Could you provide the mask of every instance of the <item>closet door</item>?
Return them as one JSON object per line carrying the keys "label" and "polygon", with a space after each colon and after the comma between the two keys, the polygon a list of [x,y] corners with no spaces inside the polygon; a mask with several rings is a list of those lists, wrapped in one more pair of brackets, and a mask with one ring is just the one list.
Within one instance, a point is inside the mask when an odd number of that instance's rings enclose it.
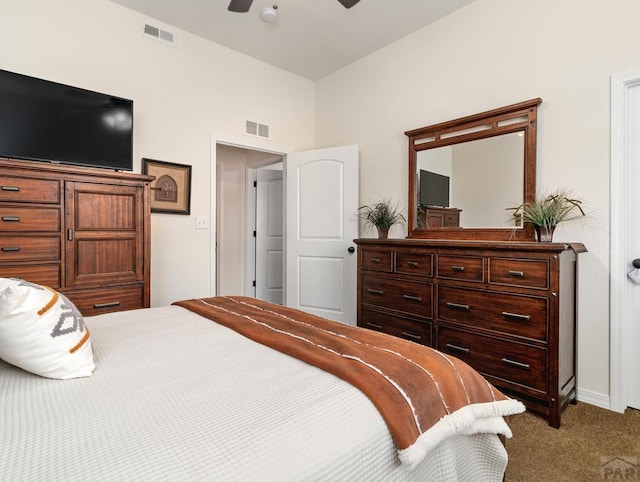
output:
{"label": "closet door", "polygon": [[142,283],[144,279],[144,262],[143,189],[139,187],[108,184],[67,181],[65,185],[65,255],[66,262],[65,283],[66,289],[72,289],[122,285],[132,283]]}

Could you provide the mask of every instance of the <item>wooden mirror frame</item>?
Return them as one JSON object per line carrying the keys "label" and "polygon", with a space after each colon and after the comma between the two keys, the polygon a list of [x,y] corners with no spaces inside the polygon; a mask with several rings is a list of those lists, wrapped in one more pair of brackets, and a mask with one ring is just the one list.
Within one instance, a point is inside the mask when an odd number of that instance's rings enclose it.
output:
{"label": "wooden mirror frame", "polygon": [[408,200],[408,238],[510,241],[535,241],[534,228],[526,222],[523,227],[505,228],[463,228],[458,227],[436,228],[417,228],[417,188],[416,184],[417,160],[417,153],[424,150],[492,137],[520,131],[524,133],[524,165],[523,202],[531,202],[535,199],[536,185],[537,108],[543,99],[537,98],[481,113],[405,132],[409,143]]}

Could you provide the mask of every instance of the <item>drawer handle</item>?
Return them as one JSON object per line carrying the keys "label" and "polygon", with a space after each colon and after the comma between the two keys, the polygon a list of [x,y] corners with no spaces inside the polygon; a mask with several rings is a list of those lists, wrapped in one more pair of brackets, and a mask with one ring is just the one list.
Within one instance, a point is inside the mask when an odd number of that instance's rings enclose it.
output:
{"label": "drawer handle", "polygon": [[523,363],[511,360],[507,358],[502,358],[502,362],[507,365],[527,370],[531,369],[530,368],[530,364]]}
{"label": "drawer handle", "polygon": [[409,261],[405,264],[407,264],[407,266],[415,268],[416,267],[418,267],[418,262],[413,261]]}
{"label": "drawer handle", "polygon": [[462,272],[466,271],[464,266],[457,266],[455,265],[451,267],[453,271]]}
{"label": "drawer handle", "polygon": [[3,191],[19,192],[20,188],[17,186],[2,186],[1,189]]}
{"label": "drawer handle", "polygon": [[524,315],[515,313],[507,312],[502,312],[502,316],[513,319],[525,321],[529,321],[532,317],[529,315]]}
{"label": "drawer handle", "polygon": [[446,305],[448,307],[464,311],[467,311],[471,308],[469,307],[471,306],[462,304],[447,302]]}
{"label": "drawer handle", "polygon": [[120,305],[120,301],[113,301],[115,302],[111,302],[95,304],[93,306],[94,309],[102,309],[116,307]]}
{"label": "drawer handle", "polygon": [[382,295],[384,294],[384,290],[373,289],[369,288],[367,291],[372,294],[378,295]]}
{"label": "drawer handle", "polygon": [[19,247],[2,247],[2,251],[5,252],[16,252],[20,251],[21,248]]}
{"label": "drawer handle", "polygon": [[455,351],[456,351],[467,354],[470,352],[470,349],[447,343],[446,346],[447,347]]}
{"label": "drawer handle", "polygon": [[20,217],[18,216],[3,216],[2,219],[2,221],[7,222],[18,222],[20,221]]}
{"label": "drawer handle", "polygon": [[522,271],[517,271],[509,270],[508,273],[508,275],[516,277],[522,277],[524,276],[524,272]]}
{"label": "drawer handle", "polygon": [[407,300],[419,302],[422,302],[422,297],[410,295],[405,295],[407,294],[403,295],[403,298]]}
{"label": "drawer handle", "polygon": [[381,259],[379,258],[371,258],[371,262],[374,263],[380,263],[381,261]]}
{"label": "drawer handle", "polygon": [[368,322],[367,321],[366,326],[376,329],[380,330],[384,328],[382,327],[384,326],[380,325],[374,323]]}
{"label": "drawer handle", "polygon": [[406,332],[402,332],[402,337],[412,340],[416,341],[420,341],[422,340],[422,336]]}

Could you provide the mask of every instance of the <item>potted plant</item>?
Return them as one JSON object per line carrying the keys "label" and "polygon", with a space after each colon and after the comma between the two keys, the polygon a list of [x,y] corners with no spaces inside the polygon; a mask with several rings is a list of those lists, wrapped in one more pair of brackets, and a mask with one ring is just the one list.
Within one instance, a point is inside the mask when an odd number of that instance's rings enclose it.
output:
{"label": "potted plant", "polygon": [[387,238],[389,229],[392,225],[406,221],[405,217],[397,204],[386,198],[382,199],[372,204],[362,206],[358,209],[360,218],[364,220],[365,224],[375,226],[378,232],[378,238],[383,239]]}
{"label": "potted plant", "polygon": [[581,205],[582,201],[571,196],[571,194],[566,188],[559,188],[554,191],[537,195],[533,202],[524,203],[515,208],[507,208],[514,210],[514,216],[521,218],[523,222],[529,223],[533,224],[536,231],[537,238],[539,242],[551,242],[555,228],[559,223],[580,217],[586,215]]}

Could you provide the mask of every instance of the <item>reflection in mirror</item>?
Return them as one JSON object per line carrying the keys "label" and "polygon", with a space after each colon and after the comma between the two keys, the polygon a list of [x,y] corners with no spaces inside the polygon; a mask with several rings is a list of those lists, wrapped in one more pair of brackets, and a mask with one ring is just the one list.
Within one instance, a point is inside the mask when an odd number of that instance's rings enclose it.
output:
{"label": "reflection in mirror", "polygon": [[533,226],[514,218],[511,208],[535,199],[537,107],[543,100],[537,98],[444,122],[407,131],[409,152],[408,161],[408,238],[459,240],[535,241]]}
{"label": "reflection in mirror", "polygon": [[[507,208],[523,204],[524,180],[524,132],[520,131],[512,133],[425,150],[418,152],[416,160],[417,174],[417,228],[438,227],[490,228],[512,228],[520,225],[519,218],[515,218]],[[440,216],[446,217],[444,222]]]}

